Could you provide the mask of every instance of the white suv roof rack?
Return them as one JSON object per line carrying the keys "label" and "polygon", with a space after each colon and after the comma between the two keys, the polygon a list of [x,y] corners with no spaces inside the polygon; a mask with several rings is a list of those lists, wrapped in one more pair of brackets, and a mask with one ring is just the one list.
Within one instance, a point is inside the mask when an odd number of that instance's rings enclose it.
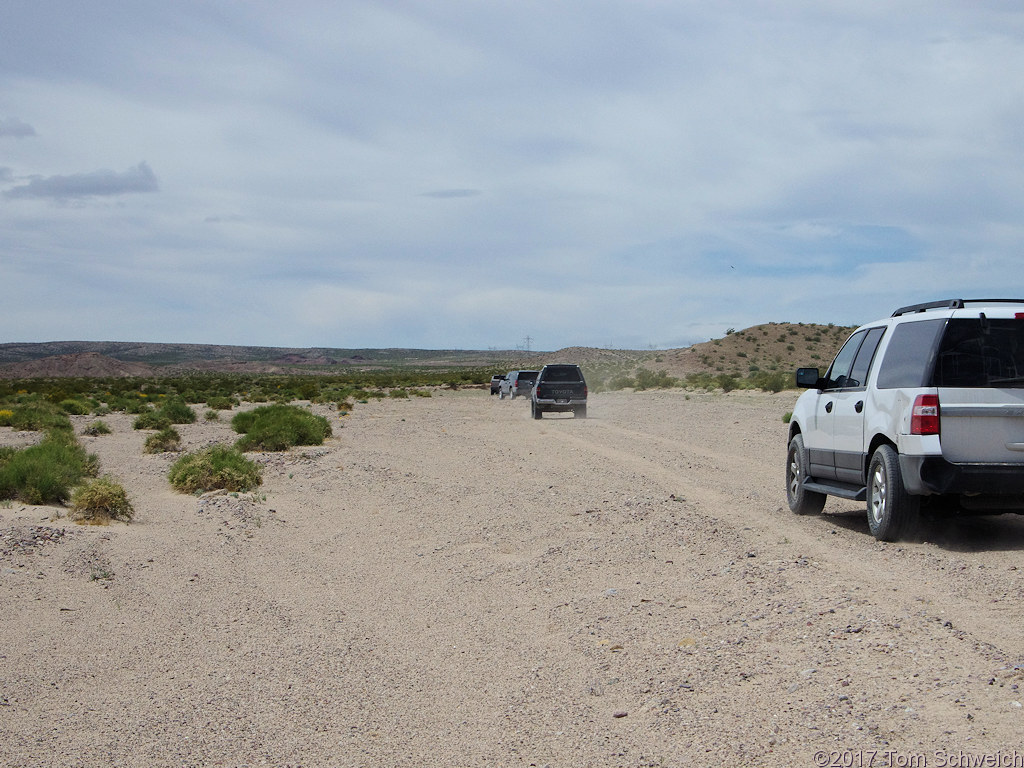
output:
{"label": "white suv roof rack", "polygon": [[892,317],[921,312],[933,309],[962,309],[968,303],[1019,303],[1024,304],[1024,299],[993,298],[991,299],[951,299],[929,302],[902,307],[893,312]]}

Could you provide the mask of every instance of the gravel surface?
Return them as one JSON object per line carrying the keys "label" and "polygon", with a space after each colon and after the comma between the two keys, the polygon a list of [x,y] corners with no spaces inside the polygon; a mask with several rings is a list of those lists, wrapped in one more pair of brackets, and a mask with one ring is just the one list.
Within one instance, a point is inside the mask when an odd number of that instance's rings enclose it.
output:
{"label": "gravel surface", "polygon": [[[797,518],[784,505],[785,412],[797,394],[648,392],[593,395],[586,421],[560,415],[531,420],[528,400],[503,401],[475,390],[361,404],[343,419],[328,410],[336,435],[322,447],[250,455],[264,466],[264,484],[256,493],[191,496],[174,493],[165,479],[175,454],[143,455],[144,432],[132,430],[132,415],[104,416],[114,434],[80,438],[130,493],[137,521],[100,527],[72,525],[57,507],[0,506],[0,766],[747,766],[1015,764],[952,762],[1024,756],[1024,600],[1024,520],[1014,516],[929,522],[915,541],[884,545],[871,539],[861,503],[830,501],[823,516]],[[187,451],[237,438],[224,421],[178,426]],[[96,417],[74,417],[79,431]]]}

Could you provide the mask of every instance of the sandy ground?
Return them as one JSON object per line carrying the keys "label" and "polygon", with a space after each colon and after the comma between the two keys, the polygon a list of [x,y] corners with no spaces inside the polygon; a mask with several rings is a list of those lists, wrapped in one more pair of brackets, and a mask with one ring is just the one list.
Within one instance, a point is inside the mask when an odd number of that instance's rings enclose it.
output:
{"label": "sandy ground", "polygon": [[[251,456],[265,466],[259,493],[197,497],[175,493],[165,479],[173,455],[145,455],[131,416],[104,416],[114,434],[81,440],[127,488],[136,508],[136,523],[84,528],[52,517],[57,509],[14,504],[0,508],[0,766],[745,766],[1024,765],[1024,520],[1011,516],[931,523],[913,543],[881,544],[870,538],[861,504],[831,501],[821,517],[799,518],[784,508],[784,422],[796,394],[688,394],[678,391],[594,395],[586,421],[555,415],[532,421],[527,400],[502,401],[476,389],[360,405],[343,421],[331,412],[336,436],[322,447]],[[180,427],[187,449],[234,440],[226,419]],[[4,428],[0,441],[26,439]]]}

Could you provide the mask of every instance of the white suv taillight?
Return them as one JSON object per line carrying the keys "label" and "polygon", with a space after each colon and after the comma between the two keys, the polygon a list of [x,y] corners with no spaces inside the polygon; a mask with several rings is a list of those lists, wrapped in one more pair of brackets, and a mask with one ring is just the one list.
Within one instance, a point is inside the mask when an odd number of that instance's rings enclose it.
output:
{"label": "white suv taillight", "polygon": [[910,433],[914,435],[940,435],[939,395],[930,394],[928,395],[918,395],[915,400],[912,409]]}

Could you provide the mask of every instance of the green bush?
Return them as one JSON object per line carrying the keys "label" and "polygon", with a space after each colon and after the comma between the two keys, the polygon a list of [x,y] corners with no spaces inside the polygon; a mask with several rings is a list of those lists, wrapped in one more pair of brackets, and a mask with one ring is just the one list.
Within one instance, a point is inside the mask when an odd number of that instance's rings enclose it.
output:
{"label": "green bush", "polygon": [[738,387],[739,383],[735,376],[723,373],[715,377],[715,382],[717,386],[727,393],[732,391]]}
{"label": "green bush", "polygon": [[180,450],[181,437],[179,433],[175,430],[173,426],[167,426],[155,434],[148,436],[144,444],[143,453],[154,453],[170,452]]}
{"label": "green bush", "polygon": [[698,389],[710,390],[716,386],[715,379],[711,374],[704,372],[698,372],[687,375],[686,380],[687,387]]}
{"label": "green bush", "polygon": [[76,487],[71,496],[71,506],[74,520],[94,524],[106,524],[112,519],[130,522],[134,516],[134,510],[128,499],[125,489],[110,476],[106,475]]}
{"label": "green bush", "polygon": [[794,385],[794,377],[782,371],[776,371],[774,372],[759,372],[751,377],[752,384],[759,389],[775,393],[780,392]]}
{"label": "green bush", "polygon": [[209,409],[218,410],[231,410],[233,406],[238,405],[237,399],[225,396],[211,396],[206,400],[206,404]]}
{"label": "green bush", "polygon": [[627,375],[619,375],[608,380],[604,387],[611,391],[616,391],[628,388],[635,388],[637,385],[637,380]]}
{"label": "green bush", "polygon": [[30,504],[62,503],[69,498],[71,489],[80,483],[83,478],[97,475],[99,461],[95,455],[88,454],[73,438],[69,439],[60,432],[50,432],[41,443],[10,453],[5,452],[0,461],[0,499],[17,499]]}
{"label": "green bush", "polygon": [[60,402],[59,406],[62,411],[69,415],[86,415],[92,412],[92,405],[86,401],[75,399],[65,399]]}
{"label": "green bush", "polygon": [[186,424],[195,423],[197,419],[195,411],[180,398],[174,398],[167,401],[158,408],[158,413],[167,418],[171,424]]}
{"label": "green bush", "polygon": [[186,493],[203,492],[218,489],[241,492],[251,490],[262,483],[262,472],[259,466],[244,456],[237,448],[220,445],[215,445],[200,451],[186,454],[175,461],[169,472],[169,481],[176,490]]}
{"label": "green bush", "polygon": [[106,423],[101,420],[96,420],[83,429],[83,434],[94,436],[102,435],[111,433],[111,429]]}
{"label": "green bush", "polygon": [[298,406],[280,404],[259,407],[253,410],[236,414],[231,423],[234,430],[244,436],[236,442],[236,447],[243,451],[252,450],[281,451],[297,445],[319,445],[332,434],[331,426],[326,418],[314,414]]}
{"label": "green bush", "polygon": [[171,426],[172,420],[159,410],[150,410],[138,416],[133,423],[133,428],[137,430],[161,430]]}
{"label": "green bush", "polygon": [[667,374],[665,370],[654,372],[642,367],[636,371],[636,390],[642,390],[653,388],[670,388],[678,385],[678,381]]}
{"label": "green bush", "polygon": [[27,404],[16,406],[10,419],[9,426],[17,430],[30,431],[65,430],[72,432],[73,428],[68,416],[54,405],[42,402],[36,402]]}
{"label": "green bush", "polygon": [[127,413],[134,414],[143,414],[151,410],[151,406],[146,401],[139,399],[130,399],[125,401],[123,410]]}

